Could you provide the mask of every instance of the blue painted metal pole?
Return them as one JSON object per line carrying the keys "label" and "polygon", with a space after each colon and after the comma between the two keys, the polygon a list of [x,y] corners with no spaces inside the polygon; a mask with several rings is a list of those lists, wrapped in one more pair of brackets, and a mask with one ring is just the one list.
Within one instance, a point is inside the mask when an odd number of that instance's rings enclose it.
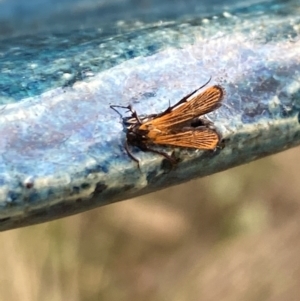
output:
{"label": "blue painted metal pole", "polygon": [[[209,175],[299,145],[300,136],[300,7],[297,0],[286,4],[276,1],[263,5],[254,5],[247,8],[229,11],[205,18],[195,17],[179,21],[144,25],[140,28],[130,29],[119,23],[122,33],[109,36],[94,29],[73,33],[11,37],[0,43],[0,100],[2,104],[0,115],[0,231],[51,220],[154,191],[199,177]],[[141,172],[137,168],[136,163],[129,158],[124,150],[125,130],[121,119],[109,106],[113,104],[125,105],[132,104],[139,114],[158,113],[204,83],[211,75],[212,79],[210,84],[219,83],[225,88],[226,94],[222,107],[208,115],[222,136],[224,148],[213,152],[207,152],[175,148],[175,153],[182,161],[171,170],[161,156],[133,149],[134,154],[141,159]],[[170,154],[174,148],[162,148]]]}

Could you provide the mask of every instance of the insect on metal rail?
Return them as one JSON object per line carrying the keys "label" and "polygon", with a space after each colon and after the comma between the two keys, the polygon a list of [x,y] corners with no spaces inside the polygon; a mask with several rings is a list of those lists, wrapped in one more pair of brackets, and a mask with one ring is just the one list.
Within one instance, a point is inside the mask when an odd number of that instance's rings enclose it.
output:
{"label": "insect on metal rail", "polygon": [[139,159],[135,157],[129,149],[129,145],[138,147],[143,151],[150,151],[159,154],[163,156],[174,165],[178,162],[165,152],[153,148],[154,145],[161,145],[174,146],[207,150],[215,150],[219,144],[221,138],[213,123],[202,116],[215,110],[220,107],[225,93],[224,89],[218,85],[214,85],[206,89],[202,92],[196,93],[208,84],[210,80],[199,88],[184,97],[174,105],[169,107],[161,113],[157,114],[153,114],[141,117],[138,115],[131,105],[127,106],[113,105],[109,106],[121,115],[115,108],[123,108],[128,109],[131,113],[131,117],[127,118],[125,123],[128,124],[125,145],[128,156],[139,164]]}

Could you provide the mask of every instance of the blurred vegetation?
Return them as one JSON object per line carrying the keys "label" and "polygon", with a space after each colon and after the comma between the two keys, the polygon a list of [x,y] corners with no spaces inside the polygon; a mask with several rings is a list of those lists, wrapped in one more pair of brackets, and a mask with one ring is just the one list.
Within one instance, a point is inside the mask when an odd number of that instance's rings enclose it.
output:
{"label": "blurred vegetation", "polygon": [[0,233],[0,300],[18,301],[103,300],[152,300],[156,301],[203,300],[298,300],[300,293],[300,185],[298,169],[300,158],[299,147],[286,152],[205,178],[197,180],[136,199],[124,201],[75,216],[48,223]]}

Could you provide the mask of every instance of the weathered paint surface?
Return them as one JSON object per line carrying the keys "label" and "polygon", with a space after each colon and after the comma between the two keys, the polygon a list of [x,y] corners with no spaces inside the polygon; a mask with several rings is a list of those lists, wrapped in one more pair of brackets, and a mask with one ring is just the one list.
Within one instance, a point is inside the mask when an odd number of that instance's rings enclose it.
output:
{"label": "weathered paint surface", "polygon": [[[50,220],[142,194],[220,171],[300,144],[300,8],[297,0],[286,6],[273,2],[265,7],[256,5],[247,9],[228,12],[209,18],[201,18],[158,24],[108,37],[96,30],[68,36],[60,35],[10,38],[0,45],[0,100],[2,104],[0,115],[0,229],[4,230]],[[220,84],[227,90],[223,106],[208,116],[215,124],[224,139],[224,149],[211,152],[176,149],[176,155],[182,160],[175,169],[170,169],[161,156],[133,149],[134,154],[141,159],[141,172],[125,152],[123,146],[125,134],[121,118],[109,108],[110,104],[133,105],[139,114],[158,113],[204,83],[211,75],[213,84]],[[163,148],[171,153],[174,148]]]}

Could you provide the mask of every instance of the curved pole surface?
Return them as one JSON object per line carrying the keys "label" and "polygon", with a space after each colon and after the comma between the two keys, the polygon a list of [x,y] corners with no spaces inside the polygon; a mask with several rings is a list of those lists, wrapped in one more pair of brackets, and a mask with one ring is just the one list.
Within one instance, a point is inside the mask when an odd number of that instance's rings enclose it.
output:
{"label": "curved pole surface", "polygon": [[[300,136],[300,8],[296,0],[286,3],[275,1],[232,10],[204,17],[195,16],[166,22],[136,24],[134,28],[122,22],[118,23],[119,30],[105,31],[90,29],[60,33],[11,36],[2,40],[0,44],[0,100],[2,104],[0,115],[0,231],[51,220],[147,193],[196,178],[212,174],[299,145]],[[213,77],[209,85],[219,84],[227,91],[221,107],[208,115],[222,136],[224,148],[214,152],[200,151],[168,147],[161,148],[169,154],[174,151],[181,161],[175,168],[171,169],[161,156],[133,148],[133,154],[141,160],[139,170],[135,162],[129,158],[124,149],[125,129],[121,117],[109,108],[111,104],[127,106],[131,104],[140,115],[159,113],[206,82],[209,77]],[[124,116],[129,116],[125,109]]]}

